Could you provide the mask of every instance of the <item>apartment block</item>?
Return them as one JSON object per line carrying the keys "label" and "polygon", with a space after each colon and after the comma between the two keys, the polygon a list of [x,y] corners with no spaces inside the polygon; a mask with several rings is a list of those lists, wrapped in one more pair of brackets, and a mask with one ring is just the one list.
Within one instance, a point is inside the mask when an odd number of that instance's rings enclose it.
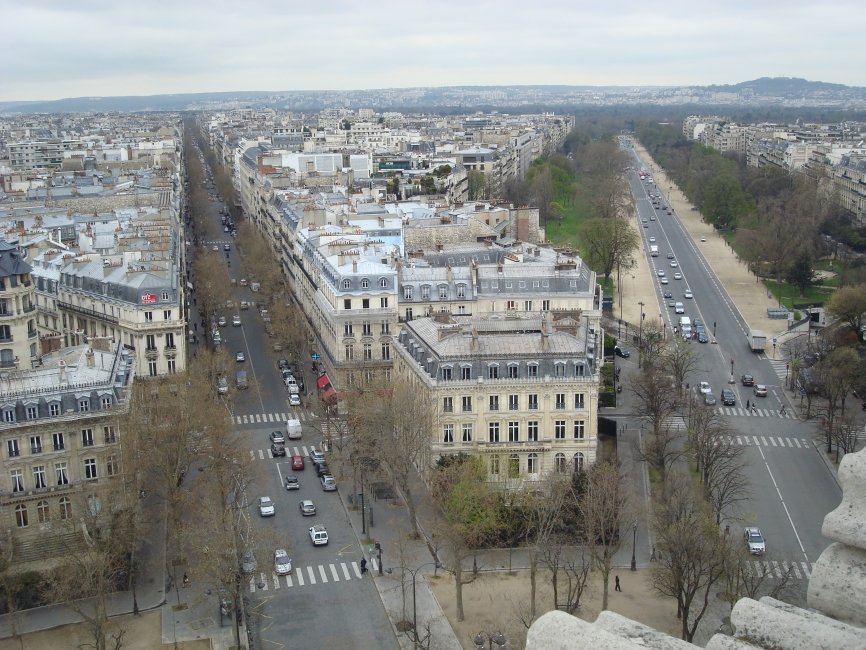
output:
{"label": "apartment block", "polygon": [[601,333],[591,325],[591,319],[576,310],[512,316],[508,315],[456,316],[444,313],[403,323],[395,350],[394,380],[409,383],[418,399],[428,402],[437,415],[424,465],[431,468],[442,455],[465,453],[483,457],[491,486],[503,489],[531,488],[534,483],[543,490],[544,480],[552,474],[570,472],[595,462],[597,449],[597,419]]}
{"label": "apartment block", "polygon": [[38,368],[3,372],[0,378],[0,392],[2,480],[0,484],[0,523],[4,531],[0,549],[17,569],[25,568],[28,562],[38,563],[42,569],[51,557],[73,552],[107,526],[109,517],[124,504],[123,468],[121,419],[128,411],[134,373],[135,356],[121,346],[99,342],[95,345],[79,345],[44,355]]}

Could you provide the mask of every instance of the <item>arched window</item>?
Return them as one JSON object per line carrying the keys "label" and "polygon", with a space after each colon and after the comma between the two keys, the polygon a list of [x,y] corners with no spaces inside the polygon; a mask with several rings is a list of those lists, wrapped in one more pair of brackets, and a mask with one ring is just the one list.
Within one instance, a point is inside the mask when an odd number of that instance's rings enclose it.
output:
{"label": "arched window", "polygon": [[16,523],[19,528],[28,527],[28,516],[27,507],[23,504],[18,504],[15,509]]}
{"label": "arched window", "polygon": [[363,278],[361,282],[361,285],[362,289],[368,289],[369,287],[369,281],[367,278]]}
{"label": "arched window", "polygon": [[380,288],[387,288],[388,285],[387,278],[382,278],[379,280],[379,284]]}
{"label": "arched window", "polygon": [[47,501],[42,500],[37,503],[37,509],[38,519],[39,523],[46,523],[50,521],[49,505]]}
{"label": "arched window", "polygon": [[498,455],[492,455],[490,458],[490,471],[491,475],[498,476],[500,472],[500,459]]}
{"label": "arched window", "polygon": [[573,458],[575,472],[583,471],[584,468],[585,456],[582,452],[576,452]]}
{"label": "arched window", "polygon": [[538,473],[538,454],[533,452],[528,454],[527,461],[527,472],[530,474],[534,474]]}
{"label": "arched window", "polygon": [[66,520],[71,518],[72,514],[71,505],[71,501],[69,497],[62,497],[59,502],[60,516],[60,520]]}
{"label": "arched window", "polygon": [[554,460],[554,469],[556,473],[562,473],[565,471],[566,463],[566,459],[564,453],[556,453]]}
{"label": "arched window", "polygon": [[519,456],[516,454],[512,454],[509,456],[508,471],[508,478],[512,479],[514,478],[518,478],[520,474],[520,465]]}
{"label": "arched window", "polygon": [[350,280],[345,279],[347,280],[343,280],[342,285],[342,286],[344,290],[348,290],[351,288],[351,284]]}

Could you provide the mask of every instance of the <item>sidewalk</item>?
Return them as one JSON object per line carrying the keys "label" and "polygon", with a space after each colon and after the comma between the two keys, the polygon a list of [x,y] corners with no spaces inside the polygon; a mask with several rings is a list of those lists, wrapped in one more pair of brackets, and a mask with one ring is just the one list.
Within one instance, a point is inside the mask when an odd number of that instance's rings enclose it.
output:
{"label": "sidewalk", "polygon": [[[458,650],[462,647],[425,578],[436,570],[433,554],[426,541],[430,537],[422,532],[421,539],[409,539],[411,527],[408,510],[401,498],[368,501],[367,536],[363,535],[360,508],[345,503],[343,490],[338,493],[347,511],[350,523],[368,560],[368,570],[373,579],[400,646],[408,650],[414,647],[411,626],[413,619],[413,586],[412,573],[416,573],[415,594],[418,635],[423,638],[428,624],[432,641],[429,648],[440,650]],[[412,491],[417,504],[416,509],[419,527],[435,531],[435,520],[425,487],[417,475],[413,475]],[[376,553],[367,553],[368,543],[379,542],[382,548],[382,575],[380,576]]]}

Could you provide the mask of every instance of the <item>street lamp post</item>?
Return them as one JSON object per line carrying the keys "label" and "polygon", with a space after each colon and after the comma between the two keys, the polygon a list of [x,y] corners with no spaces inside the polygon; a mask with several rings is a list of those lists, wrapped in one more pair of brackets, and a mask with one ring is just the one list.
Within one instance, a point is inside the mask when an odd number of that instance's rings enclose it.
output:
{"label": "street lamp post", "polygon": [[635,522],[633,525],[633,549],[631,561],[631,570],[636,572],[636,533],[638,525]]}
{"label": "street lamp post", "polygon": [[644,317],[643,306],[644,308],[645,303],[641,301],[638,302],[640,308],[639,331],[638,351],[639,355],[638,359],[639,361],[639,369],[642,364],[642,325]]}
{"label": "street lamp post", "polygon": [[432,564],[437,569],[441,567],[441,564],[437,561],[425,563],[414,569],[403,568],[412,575],[413,618],[412,626],[413,632],[413,641],[416,647],[420,640],[417,629],[417,615],[416,592],[416,577],[418,572],[423,568]]}

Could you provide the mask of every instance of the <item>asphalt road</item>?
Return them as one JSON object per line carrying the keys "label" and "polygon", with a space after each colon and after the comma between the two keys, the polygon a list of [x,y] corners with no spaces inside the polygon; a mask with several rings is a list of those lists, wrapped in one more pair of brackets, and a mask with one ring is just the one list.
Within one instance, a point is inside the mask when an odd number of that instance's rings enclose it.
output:
{"label": "asphalt road", "polygon": [[[733,388],[737,398],[735,407],[717,406],[734,433],[734,443],[746,445],[747,474],[751,483],[752,497],[735,512],[729,513],[732,534],[741,534],[742,525],[758,525],[766,537],[767,555],[755,561],[797,563],[799,572],[806,574],[829,541],[821,535],[822,518],[841,501],[841,490],[813,442],[814,423],[797,420],[782,388],[786,374],[784,360],[773,361],[764,354],[753,354],[748,345],[747,326],[721,282],[713,273],[700,251],[700,243],[692,240],[674,214],[654,208],[648,194],[658,192],[655,186],[640,180],[637,171],[630,171],[629,180],[638,215],[643,240],[644,251],[655,279],[656,296],[645,298],[647,319],[661,315],[669,335],[679,318],[663,297],[664,290],[671,290],[674,300],[684,303],[686,316],[703,320],[712,341],[714,331],[717,344],[692,342],[699,359],[699,369],[689,378],[692,388],[702,381],[708,381],[718,399],[723,388]],[[768,397],[756,398],[751,387],[743,387],[739,380],[743,373],[753,374],[756,384],[765,384],[769,390]],[[657,270],[664,270],[669,284],[660,285]],[[672,252],[679,266],[671,269],[666,255]],[[659,257],[650,257],[650,244],[659,246]],[[635,170],[641,169],[641,163],[632,150]],[[686,299],[683,294],[688,287],[693,293],[694,299]],[[676,281],[672,275],[679,270],[683,277]],[[755,410],[746,410],[746,400]],[[668,208],[667,200],[661,199],[661,205]],[[736,383],[730,384],[732,373]]]}
{"label": "asphalt road", "polygon": [[[231,370],[246,369],[251,380],[249,389],[235,392],[231,414],[241,444],[249,450],[252,466],[252,481],[247,496],[252,527],[262,530],[259,536],[268,546],[257,553],[257,570],[246,579],[243,589],[248,600],[248,624],[259,648],[307,647],[312,648],[398,648],[392,627],[370,576],[360,574],[361,547],[337,492],[324,492],[307,455],[311,446],[321,449],[321,433],[309,409],[289,406],[288,396],[277,367],[277,360],[289,353],[274,351],[257,308],[247,310],[223,311],[229,324],[221,329],[223,345],[233,355],[242,350],[247,360],[236,363]],[[278,429],[284,431],[287,416],[302,420],[303,439],[286,442],[287,458],[272,458],[268,433]],[[239,280],[241,272],[234,239],[228,234],[208,240],[206,246],[232,244],[225,258],[231,276]],[[294,566],[290,576],[276,576],[273,566],[273,549],[286,548]],[[329,545],[313,547],[307,530],[314,525],[325,525],[329,536]],[[275,502],[275,517],[259,517],[257,506],[258,496],[269,496]],[[238,284],[233,290],[233,302],[260,300],[262,295]],[[293,360],[304,374],[307,392],[315,388],[309,361]],[[298,505],[301,499],[312,499],[318,508],[316,516],[302,516]],[[286,491],[282,480],[288,472],[300,477],[300,490]],[[305,457],[306,470],[291,472],[290,457],[294,452]],[[210,203],[209,216],[219,225],[219,202]],[[241,315],[242,326],[231,326],[233,313]],[[338,490],[351,489],[349,481],[338,485]]]}

